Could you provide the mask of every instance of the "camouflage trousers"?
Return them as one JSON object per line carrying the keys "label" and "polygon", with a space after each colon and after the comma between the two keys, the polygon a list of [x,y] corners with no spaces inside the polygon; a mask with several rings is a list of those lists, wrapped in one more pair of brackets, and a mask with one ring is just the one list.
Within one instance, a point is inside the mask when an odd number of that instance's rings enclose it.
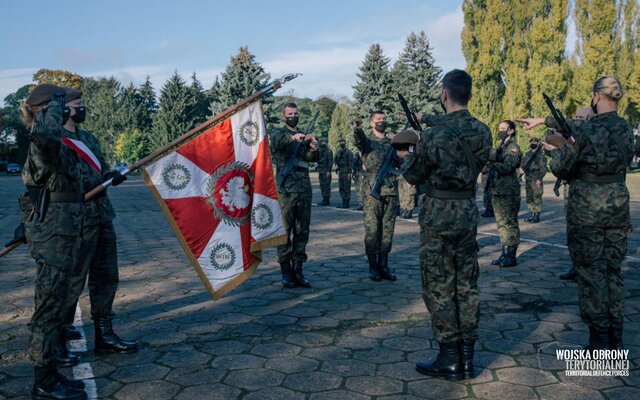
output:
{"label": "camouflage trousers", "polygon": [[112,308],[119,280],[117,257],[116,235],[112,221],[104,221],[100,224],[100,219],[91,221],[85,220],[82,233],[82,242],[79,252],[79,256],[74,266],[70,280],[70,285],[65,308],[64,325],[72,325],[78,300],[84,288],[88,274],[89,281],[88,285],[91,307],[91,316],[93,320],[106,319],[112,319],[113,315]]}
{"label": "camouflage trousers", "polygon": [[35,276],[35,310],[30,322],[31,336],[29,347],[29,355],[37,366],[55,363],[56,346],[62,325],[65,301],[68,294],[71,271],[72,266],[77,256],[77,252],[80,246],[80,228],[82,221],[82,205],[78,203],[50,203],[44,222],[29,221],[25,224],[27,237],[30,251],[37,264]]}
{"label": "camouflage trousers", "polygon": [[568,224],[567,230],[568,238],[568,245],[573,264],[576,266],[578,277],[579,303],[582,320],[589,326],[603,330],[608,329],[611,323],[622,323],[624,311],[624,282],[621,269],[621,264],[627,251],[627,242],[630,231],[630,227],[616,228],[603,228],[572,224]]}
{"label": "camouflage trousers", "polygon": [[542,204],[542,198],[544,190],[543,184],[539,189],[536,184],[536,179],[526,178],[525,189],[527,206],[529,211],[533,213],[534,212],[536,213],[541,212]]}
{"label": "camouflage trousers", "polygon": [[486,186],[486,180],[488,179],[488,175],[486,174],[482,174],[481,177],[481,186],[483,189],[483,205],[486,211],[487,210],[493,210],[492,199],[492,187],[489,187],[488,190],[484,190]]}
{"label": "camouflage trousers", "polygon": [[331,193],[331,186],[332,176],[331,172],[319,172],[318,174],[321,194],[323,198],[329,198]]}
{"label": "camouflage trousers", "polygon": [[346,172],[340,171],[338,175],[339,179],[339,189],[340,195],[343,201],[350,200],[351,194],[351,172]]}
{"label": "camouflage trousers", "polygon": [[422,283],[422,296],[431,315],[432,328],[434,337],[439,343],[449,343],[458,341],[462,339],[477,339],[477,333],[479,322],[479,293],[477,284],[479,273],[479,267],[477,259],[476,237],[477,227],[455,231],[443,231],[435,230],[424,227],[421,222],[420,253],[420,260]]}
{"label": "camouflage trousers", "polygon": [[518,221],[518,214],[520,207],[520,195],[515,196],[509,195],[498,195],[494,194],[492,197],[492,202],[496,220],[497,227],[499,232],[501,244],[503,246],[518,246],[520,239],[520,233]]}
{"label": "camouflage trousers", "polygon": [[383,197],[384,201],[380,201],[369,195],[365,195],[364,200],[364,222],[365,236],[364,241],[366,254],[376,254],[381,252],[388,253],[391,251],[398,205],[398,200],[397,196],[387,196]]}
{"label": "camouflage trousers", "polygon": [[399,195],[399,204],[400,208],[410,211],[414,209],[415,205],[415,198],[417,190],[415,186],[410,184],[403,179],[399,179],[398,183]]}
{"label": "camouflage trousers", "polygon": [[364,177],[362,174],[358,174],[354,176],[354,182],[355,186],[354,189],[357,200],[360,206],[363,206],[364,202],[364,198],[366,194],[364,192]]}
{"label": "camouflage trousers", "polygon": [[305,262],[307,259],[306,248],[309,238],[311,211],[311,192],[290,192],[288,195],[279,197],[280,204],[287,236],[287,244],[277,246],[278,262],[283,263],[291,260]]}

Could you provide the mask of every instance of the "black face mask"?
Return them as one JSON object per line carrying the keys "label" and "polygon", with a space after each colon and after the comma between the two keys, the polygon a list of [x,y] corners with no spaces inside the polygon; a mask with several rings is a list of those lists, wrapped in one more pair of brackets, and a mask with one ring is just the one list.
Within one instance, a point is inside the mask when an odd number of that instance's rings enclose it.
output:
{"label": "black face mask", "polygon": [[286,121],[286,125],[292,128],[295,128],[297,125],[299,121],[299,117],[297,116],[293,116],[295,117],[287,117],[285,123]]}
{"label": "black face mask", "polygon": [[71,118],[74,122],[79,124],[80,123],[84,122],[86,117],[86,108],[83,106],[79,107],[75,107],[75,113]]}
{"label": "black face mask", "polygon": [[70,114],[70,108],[68,107],[63,107],[62,112],[63,121],[62,119],[62,125],[65,125],[68,120],[69,120]]}
{"label": "black face mask", "polygon": [[593,111],[596,116],[598,114],[597,107],[597,102],[595,105],[594,102],[593,97],[591,100],[591,105],[590,103],[591,108]]}
{"label": "black face mask", "polygon": [[507,131],[499,131],[498,133],[498,137],[501,141],[502,140],[507,136]]}
{"label": "black face mask", "polygon": [[531,149],[536,149],[538,146],[538,144],[536,143],[531,143],[530,145]]}
{"label": "black face mask", "polygon": [[387,126],[387,122],[385,121],[375,122],[375,129],[379,132],[383,133],[386,130]]}
{"label": "black face mask", "polygon": [[342,143],[344,144],[340,144],[340,148],[345,148],[346,146],[346,144]]}

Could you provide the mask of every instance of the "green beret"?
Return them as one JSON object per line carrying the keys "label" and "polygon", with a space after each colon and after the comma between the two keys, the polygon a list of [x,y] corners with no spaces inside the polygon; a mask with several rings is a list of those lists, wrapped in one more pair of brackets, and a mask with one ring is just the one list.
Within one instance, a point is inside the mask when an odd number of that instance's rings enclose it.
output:
{"label": "green beret", "polygon": [[37,86],[31,93],[26,100],[26,104],[30,106],[35,106],[50,102],[55,92],[64,91],[64,89],[58,86],[51,84],[46,83]]}
{"label": "green beret", "polygon": [[68,87],[64,87],[65,90],[66,100],[68,102],[78,99],[82,97],[82,91],[78,89]]}

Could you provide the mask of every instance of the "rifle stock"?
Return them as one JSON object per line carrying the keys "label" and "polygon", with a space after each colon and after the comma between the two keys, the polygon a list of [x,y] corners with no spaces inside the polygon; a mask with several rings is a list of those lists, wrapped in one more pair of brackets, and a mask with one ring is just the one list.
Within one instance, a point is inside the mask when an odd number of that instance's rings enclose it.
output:
{"label": "rifle stock", "polygon": [[398,161],[396,154],[396,148],[390,147],[385,155],[383,162],[379,169],[370,193],[371,196],[380,201],[384,200],[380,193],[382,186],[387,180],[390,175],[400,176],[401,174],[399,170],[392,164]]}
{"label": "rifle stock", "polygon": [[319,115],[319,111],[317,111],[308,126],[305,132],[305,138],[303,141],[295,143],[287,161],[284,166],[277,175],[276,180],[277,189],[280,194],[284,195],[288,194],[284,186],[287,179],[293,171],[294,169],[301,161],[298,155],[302,146],[307,144],[311,141],[315,140],[315,136],[310,134],[314,127]]}

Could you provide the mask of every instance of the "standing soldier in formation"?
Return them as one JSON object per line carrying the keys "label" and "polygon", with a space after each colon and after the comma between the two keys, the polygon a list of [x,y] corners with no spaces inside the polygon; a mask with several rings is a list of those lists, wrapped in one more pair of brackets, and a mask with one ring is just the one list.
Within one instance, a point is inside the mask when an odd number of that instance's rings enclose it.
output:
{"label": "standing soldier in formation", "polygon": [[306,245],[309,239],[309,231],[311,212],[312,190],[309,173],[309,162],[315,162],[319,160],[318,142],[310,135],[306,135],[296,128],[300,119],[296,103],[286,103],[283,109],[282,118],[285,122],[285,126],[274,130],[270,134],[270,145],[272,157],[276,164],[278,173],[286,164],[288,159],[293,156],[297,156],[300,160],[298,164],[286,179],[284,185],[287,194],[278,196],[287,234],[287,244],[278,246],[277,251],[282,274],[282,285],[286,288],[302,287],[307,288],[312,287],[303,274],[303,263],[307,260]]}
{"label": "standing soldier in formation", "polygon": [[61,142],[61,129],[70,113],[65,107],[65,90],[54,85],[44,84],[36,87],[20,109],[21,116],[30,132],[30,142],[27,159],[22,174],[33,207],[25,226],[30,251],[37,264],[35,275],[35,310],[30,322],[31,335],[29,354],[34,362],[35,379],[32,391],[32,399],[53,399],[82,400],[87,398],[82,381],[68,379],[57,371],[56,350],[61,331],[72,268],[76,262],[81,242],[81,231],[83,215],[83,185],[78,156],[70,147]]}
{"label": "standing soldier in formation", "polygon": [[317,163],[317,169],[319,178],[319,182],[322,196],[323,199],[321,203],[318,203],[318,206],[330,206],[331,185],[333,161],[333,151],[328,147],[326,139],[322,138],[319,142],[320,143],[319,154],[319,159]]}
{"label": "standing soldier in formation", "polygon": [[403,176],[398,178],[399,202],[399,215],[401,218],[408,219],[412,218],[413,208],[414,210],[415,205],[416,189],[415,185],[409,184]]}
{"label": "standing soldier in formation", "polygon": [[[68,358],[74,356],[66,352],[66,340],[81,338],[80,333],[73,328],[76,305],[83,290],[88,277],[92,319],[94,323],[95,333],[95,350],[96,354],[109,353],[132,353],[138,350],[137,343],[123,340],[114,333],[112,325],[113,305],[119,280],[117,257],[116,235],[113,223],[115,213],[105,190],[101,194],[83,203],[84,211],[81,236],[82,240],[71,276],[64,317],[64,328],[60,348]],[[111,178],[115,187],[127,179],[117,171],[109,171],[109,167],[104,159],[97,139],[91,133],[77,128],[85,119],[86,112],[82,98],[82,91],[65,87],[70,117],[63,127],[62,134],[66,142],[74,146],[81,160],[80,167],[84,188],[86,192],[100,185]]]}
{"label": "standing soldier in formation", "polygon": [[498,149],[492,150],[490,175],[494,173],[492,193],[492,202],[494,210],[502,248],[502,255],[497,259],[490,263],[502,267],[512,267],[517,265],[516,254],[520,238],[520,232],[518,222],[518,214],[520,207],[520,185],[517,173],[521,159],[521,152],[515,138],[516,133],[514,121],[506,120],[499,124],[499,138],[503,141]]}
{"label": "standing soldier in formation", "polygon": [[[417,362],[416,371],[426,375],[443,377],[450,380],[456,380],[474,377],[473,365],[474,347],[478,337],[479,309],[479,295],[477,285],[479,271],[476,237],[477,233],[478,213],[475,200],[476,184],[480,171],[488,159],[491,146],[491,133],[487,126],[473,117],[466,108],[471,97],[472,81],[470,75],[461,70],[452,70],[443,77],[440,100],[446,115],[439,119],[437,124],[423,133],[414,158],[409,160],[404,175],[408,182],[415,185],[428,184],[422,203],[419,217],[420,229],[420,252],[419,256],[422,280],[423,297],[431,316],[433,335],[439,346],[439,353],[436,359],[430,362]],[[397,152],[400,157],[409,157],[409,152]],[[422,116],[416,115],[424,122]]]}
{"label": "standing soldier in formation", "polygon": [[351,192],[351,182],[353,167],[353,153],[347,148],[345,139],[340,139],[339,144],[339,148],[336,153],[335,158],[335,164],[339,179],[339,190],[342,200],[342,204],[341,208],[345,209],[349,208]]}
{"label": "standing soldier in formation", "polygon": [[539,139],[534,137],[530,141],[531,150],[526,153],[523,158],[519,174],[525,176],[525,181],[526,201],[530,214],[525,220],[526,222],[537,223],[540,221],[540,214],[542,206],[542,197],[544,192],[543,185],[543,180],[547,170],[547,161],[545,152],[538,146],[541,146]]}
{"label": "standing soldier in formation", "polygon": [[364,192],[364,177],[363,164],[361,156],[359,151],[355,151],[354,158],[352,173],[354,184],[354,189],[356,197],[358,204],[354,208],[354,210],[359,211],[363,211],[363,205],[365,193]]}
{"label": "standing soldier in formation", "polygon": [[374,111],[370,117],[371,135],[365,134],[360,123],[356,122],[354,129],[354,141],[363,158],[364,174],[364,222],[365,234],[364,243],[369,266],[369,278],[373,281],[379,281],[383,279],[395,281],[397,277],[389,271],[388,257],[391,250],[398,204],[398,198],[397,179],[393,176],[387,178],[380,191],[383,200],[378,200],[369,194],[379,170],[391,145],[391,141],[384,133],[387,127],[386,116],[383,111]]}
{"label": "standing soldier in formation", "polygon": [[[612,76],[603,76],[595,81],[591,96],[591,105],[596,115],[588,122],[579,121],[571,122],[574,126],[574,144],[557,147],[545,142],[545,149],[551,152],[551,170],[557,177],[571,181],[567,213],[567,227],[569,251],[578,274],[579,302],[582,320],[589,326],[589,342],[584,349],[623,349],[622,337],[624,314],[624,286],[621,265],[627,251],[627,241],[631,232],[629,202],[629,193],[625,183],[626,171],[634,152],[631,126],[617,114],[618,103],[623,96],[623,90],[617,78]],[[521,120],[527,130],[543,124],[556,129],[560,128],[552,117]]]}

